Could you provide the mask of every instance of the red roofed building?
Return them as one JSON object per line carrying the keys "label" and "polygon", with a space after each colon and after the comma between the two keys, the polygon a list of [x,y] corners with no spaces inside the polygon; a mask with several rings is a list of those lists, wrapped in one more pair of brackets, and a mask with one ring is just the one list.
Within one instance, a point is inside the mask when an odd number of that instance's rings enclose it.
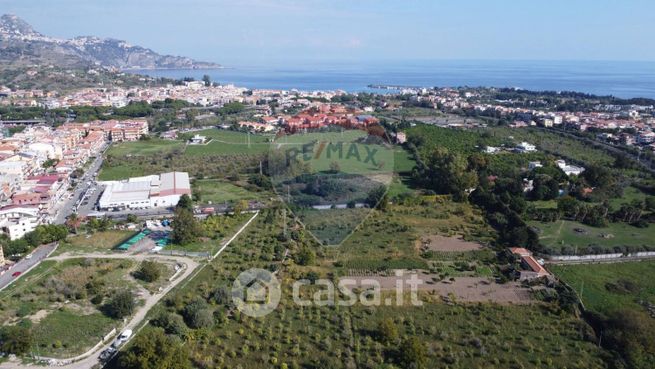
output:
{"label": "red roofed building", "polygon": [[524,248],[510,248],[511,253],[520,257],[522,267],[526,269],[520,271],[520,278],[519,276],[520,281],[540,278],[550,276],[550,273],[532,256],[532,252]]}

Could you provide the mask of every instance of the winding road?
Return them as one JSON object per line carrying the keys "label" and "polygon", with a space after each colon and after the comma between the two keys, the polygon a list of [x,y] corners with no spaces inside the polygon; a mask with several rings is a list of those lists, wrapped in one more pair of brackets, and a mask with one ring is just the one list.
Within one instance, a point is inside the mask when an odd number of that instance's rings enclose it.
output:
{"label": "winding road", "polygon": [[[87,254],[64,254],[44,259],[60,261],[71,259],[87,258],[110,259],[127,259],[139,261],[156,259],[174,261],[184,267],[173,276],[171,282],[164,288],[148,297],[126,324],[119,331],[130,329],[136,332],[150,310],[169,292],[182,282],[188,280],[197,274],[197,272],[209,262],[200,262],[188,257],[151,254],[119,254],[89,253]],[[97,346],[74,358],[60,359],[39,358],[46,363],[44,366],[24,364],[18,359],[7,361],[0,364],[0,369],[33,369],[37,367],[55,367],[69,369],[88,369],[102,366],[98,359],[98,354],[109,347],[114,340],[108,340],[108,342]],[[252,222],[260,212],[256,212],[222,247],[211,259],[218,257]]]}

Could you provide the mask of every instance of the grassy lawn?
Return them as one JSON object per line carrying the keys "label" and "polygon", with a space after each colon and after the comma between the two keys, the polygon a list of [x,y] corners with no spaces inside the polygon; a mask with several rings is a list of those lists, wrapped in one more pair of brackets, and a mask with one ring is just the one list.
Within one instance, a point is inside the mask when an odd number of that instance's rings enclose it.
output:
{"label": "grassy lawn", "polygon": [[359,139],[364,138],[368,135],[366,132],[359,130],[346,130],[339,132],[320,132],[298,133],[291,135],[282,136],[275,142],[283,144],[302,144],[314,141],[341,142],[352,142]]}
{"label": "grassy lawn", "polygon": [[393,180],[388,187],[388,194],[391,199],[395,198],[399,195],[406,193],[410,193],[414,191],[411,186],[411,177],[404,176],[400,176],[396,175],[398,176],[394,176]]}
{"label": "grassy lawn", "polygon": [[645,309],[639,301],[644,301],[655,305],[655,281],[653,277],[655,273],[655,261],[643,261],[641,262],[633,262],[606,264],[580,265],[550,265],[549,269],[575,289],[578,293],[582,292],[581,297],[586,307],[592,310],[606,313],[628,307],[636,309]]}
{"label": "grassy lawn", "polygon": [[117,143],[113,144],[111,148],[108,150],[107,155],[121,156],[132,155],[141,155],[164,154],[169,153],[175,150],[183,150],[185,144],[180,141],[153,139],[149,139],[151,140]]}
{"label": "grassy lawn", "polygon": [[139,167],[132,166],[127,164],[120,164],[115,166],[109,167],[103,165],[97,178],[101,181],[110,181],[123,180],[127,179],[131,177],[137,177],[141,176],[146,175],[143,168]]}
{"label": "grassy lawn", "polygon": [[537,209],[557,209],[558,205],[556,200],[540,200],[538,201],[532,201],[528,202],[528,204],[533,206]]}
{"label": "grassy lawn", "polygon": [[[384,172],[391,172],[402,169],[404,171],[411,170],[414,164],[405,151],[399,148],[394,149],[382,145],[355,143],[355,141],[367,136],[365,132],[358,130],[348,130],[341,132],[316,132],[286,136],[282,136],[275,141],[273,154],[278,153],[281,160],[286,158],[288,153],[294,150],[299,154],[293,157],[309,165],[313,171],[328,171],[332,163],[337,163],[341,172],[352,174],[364,174]],[[304,155],[307,144],[315,144],[311,147],[312,155]],[[401,169],[394,163],[397,156],[400,160]],[[279,162],[284,166],[284,162]]]}
{"label": "grassy lawn", "polygon": [[545,223],[533,221],[528,223],[540,230],[540,240],[543,245],[551,249],[556,253],[559,253],[566,249],[569,254],[576,250],[578,254],[592,253],[591,247],[596,246],[601,248],[608,253],[615,252],[614,247],[641,247],[646,246],[651,248],[655,246],[655,227],[651,225],[647,228],[641,229],[622,223],[611,223],[609,227],[605,228],[597,228],[584,225],[580,223],[563,220],[557,222],[549,223]]}
{"label": "grassy lawn", "polygon": [[622,205],[626,204],[630,204],[636,202],[644,202],[648,195],[643,192],[635,187],[630,186],[625,189],[622,197],[610,199],[610,205],[612,209],[618,210]]}
{"label": "grassy lawn", "polygon": [[[192,133],[204,136],[218,142],[233,144],[248,144],[248,133],[244,132],[216,129],[208,129]],[[257,144],[268,143],[273,136],[272,135],[258,134],[250,134],[250,142],[253,144]]]}
{"label": "grassy lawn", "polygon": [[82,315],[77,311],[65,308],[60,308],[51,313],[36,325],[33,331],[37,353],[41,355],[54,355],[60,357],[69,357],[82,353],[98,342],[115,327],[119,328],[119,323],[98,312],[86,315]]}
{"label": "grassy lawn", "polygon": [[212,139],[207,145],[188,145],[184,155],[194,156],[209,155],[225,155],[242,154],[259,155],[268,152],[272,136],[268,135],[250,134],[243,132],[214,129],[194,132]]}
{"label": "grassy lawn", "polygon": [[81,235],[69,237],[64,244],[62,242],[54,254],[57,255],[68,252],[75,253],[104,252],[109,252],[115,247],[135,234],[136,233],[132,231],[110,230],[103,232],[99,232],[88,235]]}
{"label": "grassy lawn", "polygon": [[401,148],[398,147],[394,149],[394,157],[395,173],[408,173],[412,171],[416,164],[415,160],[411,156],[408,152]]}
{"label": "grassy lawn", "polygon": [[218,204],[228,202],[232,202],[240,200],[254,200],[266,197],[266,194],[254,192],[248,190],[240,186],[227,182],[216,180],[196,180],[193,184],[193,193],[200,195],[200,202],[204,204],[212,203],[213,204]]}

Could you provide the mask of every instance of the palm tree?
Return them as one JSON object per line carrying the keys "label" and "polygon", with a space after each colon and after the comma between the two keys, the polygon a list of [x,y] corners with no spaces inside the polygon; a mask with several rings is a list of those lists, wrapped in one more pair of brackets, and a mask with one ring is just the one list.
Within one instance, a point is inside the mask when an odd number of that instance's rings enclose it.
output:
{"label": "palm tree", "polygon": [[78,215],[77,213],[72,213],[67,217],[66,221],[66,225],[70,228],[72,228],[74,233],[77,234],[78,228],[82,222],[82,220]]}

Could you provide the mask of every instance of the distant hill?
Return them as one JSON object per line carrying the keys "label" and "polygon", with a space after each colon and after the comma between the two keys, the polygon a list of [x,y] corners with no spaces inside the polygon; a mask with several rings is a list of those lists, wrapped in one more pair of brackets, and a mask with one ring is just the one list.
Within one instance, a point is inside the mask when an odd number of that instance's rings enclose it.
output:
{"label": "distant hill", "polygon": [[125,41],[86,36],[66,40],[46,36],[36,31],[25,21],[14,15],[3,15],[0,19],[0,65],[5,66],[22,67],[34,65],[53,65],[64,68],[81,68],[95,66],[101,66],[107,68],[132,69],[201,69],[220,68],[219,64],[207,62],[201,62],[185,57],[158,54],[152,50],[143,47],[131,45]]}

